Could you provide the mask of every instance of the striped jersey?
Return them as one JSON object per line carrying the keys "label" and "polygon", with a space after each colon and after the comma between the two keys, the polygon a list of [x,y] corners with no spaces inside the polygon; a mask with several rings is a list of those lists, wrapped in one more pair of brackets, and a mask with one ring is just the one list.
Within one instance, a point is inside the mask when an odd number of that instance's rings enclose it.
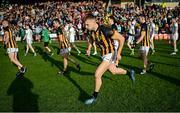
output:
{"label": "striped jersey", "polygon": [[60,49],[66,49],[70,47],[70,44],[67,38],[65,38],[64,34],[61,28],[59,26],[57,30],[57,35],[60,36],[58,35],[62,35],[63,40],[60,46]]}
{"label": "striped jersey", "polygon": [[17,47],[15,36],[13,36],[13,32],[11,28],[7,27],[7,28],[3,30],[6,32],[8,32],[9,38],[9,40],[6,46],[8,48],[18,48],[18,45]]}
{"label": "striped jersey", "polygon": [[111,37],[113,34],[113,30],[111,28],[107,27],[106,27],[103,25],[101,25],[101,27],[100,25],[96,31],[92,31],[91,34],[92,40],[94,40],[100,49],[101,55],[102,56],[103,56],[109,53],[113,53],[114,51],[114,47],[113,43],[114,43],[112,38]]}
{"label": "striped jersey", "polygon": [[145,32],[145,37],[144,35],[143,39],[141,43],[141,46],[144,46],[149,47],[150,45],[150,27],[147,27],[149,26],[145,23],[144,22],[141,26],[141,33],[144,32]]}

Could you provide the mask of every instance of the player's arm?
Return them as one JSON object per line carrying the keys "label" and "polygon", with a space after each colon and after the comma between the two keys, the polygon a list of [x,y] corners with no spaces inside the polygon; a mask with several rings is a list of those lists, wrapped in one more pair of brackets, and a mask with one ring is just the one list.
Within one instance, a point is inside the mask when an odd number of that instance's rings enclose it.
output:
{"label": "player's arm", "polygon": [[4,34],[4,38],[3,38],[5,46],[9,41],[9,33],[6,31]]}
{"label": "player's arm", "polygon": [[63,35],[61,33],[59,36],[58,34],[58,39],[60,43],[62,43],[64,39],[63,40]]}
{"label": "player's arm", "polygon": [[141,31],[141,33],[140,37],[137,41],[136,44],[139,44],[143,39],[146,34],[146,32],[145,31]]}
{"label": "player's arm", "polygon": [[115,30],[112,36],[113,41],[114,40],[117,40],[119,42],[118,51],[117,55],[121,55],[123,46],[124,44],[125,39],[124,38],[121,34],[116,31],[118,30]]}
{"label": "player's arm", "polygon": [[59,37],[57,37],[60,44],[64,41],[63,34],[62,30],[60,29],[58,29],[57,36]]}
{"label": "player's arm", "polygon": [[87,51],[86,51],[88,56],[90,56],[90,52],[92,47],[93,41],[92,37],[90,35],[89,37],[88,44]]}

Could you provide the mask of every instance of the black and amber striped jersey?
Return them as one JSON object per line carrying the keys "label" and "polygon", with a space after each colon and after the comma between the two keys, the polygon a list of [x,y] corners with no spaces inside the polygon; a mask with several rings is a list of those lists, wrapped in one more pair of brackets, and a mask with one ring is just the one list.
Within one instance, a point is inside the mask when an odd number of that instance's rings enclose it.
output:
{"label": "black and amber striped jersey", "polygon": [[60,35],[62,35],[63,40],[60,45],[60,49],[66,49],[70,47],[70,44],[68,39],[66,38],[65,37],[63,32],[61,28],[62,27],[58,27],[57,32],[58,37]]}
{"label": "black and amber striped jersey", "polygon": [[149,47],[150,45],[150,32],[149,28],[146,23],[143,23],[141,26],[141,33],[144,32],[145,32],[145,37],[144,35],[143,39],[141,43],[141,46],[144,46]]}
{"label": "black and amber striped jersey", "polygon": [[103,56],[109,53],[113,53],[114,51],[114,47],[113,43],[114,43],[112,38],[111,38],[113,34],[113,30],[109,27],[107,27],[103,25],[102,25],[98,27],[97,31],[93,31],[91,32],[91,36],[92,40],[94,40],[100,49],[101,55],[102,56]]}
{"label": "black and amber striped jersey", "polygon": [[13,32],[11,28],[7,27],[5,29],[4,27],[5,34],[7,32],[9,36],[9,40],[6,45],[7,48],[18,48],[18,45],[17,47],[15,36],[13,36]]}

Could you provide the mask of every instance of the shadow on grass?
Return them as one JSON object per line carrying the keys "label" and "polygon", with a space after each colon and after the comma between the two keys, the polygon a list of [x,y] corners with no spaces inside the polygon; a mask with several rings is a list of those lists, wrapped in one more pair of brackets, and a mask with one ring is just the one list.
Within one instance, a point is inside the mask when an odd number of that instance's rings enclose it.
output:
{"label": "shadow on grass", "polygon": [[179,56],[177,52],[177,55],[172,56],[171,54],[170,56],[170,52],[169,54],[162,54],[159,56],[163,57],[171,59],[171,58],[174,59],[180,59],[180,57],[177,56]]}
{"label": "shadow on grass", "polygon": [[[97,50],[98,54],[94,55],[92,55],[94,52],[94,48],[92,51],[91,49],[91,56],[88,58],[95,58],[99,60],[100,59],[102,58],[98,55],[100,54]],[[87,48],[86,47],[78,46],[80,48],[84,50],[85,51],[86,51]],[[86,52],[85,52],[83,52],[85,56]],[[81,51],[82,51],[82,50],[81,49]]]}
{"label": "shadow on grass", "polygon": [[154,63],[165,65],[173,67],[180,67],[180,66],[172,64],[164,63],[165,62],[160,62],[152,60],[150,60]]}
{"label": "shadow on grass", "polygon": [[[84,56],[75,54],[75,53],[71,52],[71,55],[80,60],[81,62],[83,62],[83,63],[87,63],[88,65],[95,65],[96,67],[97,63],[96,62],[94,62],[91,60],[91,57],[88,57],[84,55]],[[85,56],[85,57],[84,56]]]}
{"label": "shadow on grass", "polygon": [[79,100],[83,103],[85,102],[85,101],[90,95],[82,89],[80,85],[72,78],[70,78],[72,77],[68,75],[64,76],[71,82],[72,82],[74,86],[78,89],[80,93],[78,99]]}
{"label": "shadow on grass", "polygon": [[39,112],[38,104],[38,100],[39,96],[36,94],[35,94],[31,91],[33,87],[33,84],[32,83],[28,78],[24,77],[22,78],[17,78],[12,82],[7,91],[7,94],[11,96],[13,96],[13,111],[16,112]]}
{"label": "shadow on grass", "polygon": [[[169,82],[178,86],[180,86],[180,80],[177,79],[166,75],[164,75],[160,73],[155,72],[151,71],[153,72],[149,72],[150,74],[161,79]],[[136,73],[138,72],[139,74],[140,70],[139,68],[128,65],[124,64],[119,64],[122,66],[129,69],[134,69]]]}
{"label": "shadow on grass", "polygon": [[59,64],[63,64],[63,62],[56,60],[53,58],[49,56],[45,53],[44,53],[42,48],[37,46],[36,45],[36,50],[37,48],[38,52],[42,57],[45,61],[47,61],[51,62],[51,65],[54,66],[54,65],[59,69],[63,69],[63,66]]}
{"label": "shadow on grass", "polygon": [[[75,87],[77,87],[77,88],[80,92],[79,100],[84,103],[85,99],[87,99],[89,96],[81,87],[74,79],[70,77],[70,75],[71,71],[72,71],[79,74],[86,75],[92,75],[94,74],[90,72],[86,72],[82,71],[80,72],[75,68],[70,66],[68,67],[68,71],[64,76],[71,82],[72,82]],[[44,54],[42,48],[38,47],[36,47],[40,55],[42,55],[42,58],[46,61],[52,62],[50,63],[57,65],[55,66],[59,68],[60,66],[62,70],[62,67],[58,64],[63,64],[63,63],[56,60],[51,57],[48,56]],[[56,48],[56,46],[53,47],[57,49],[59,48]]]}

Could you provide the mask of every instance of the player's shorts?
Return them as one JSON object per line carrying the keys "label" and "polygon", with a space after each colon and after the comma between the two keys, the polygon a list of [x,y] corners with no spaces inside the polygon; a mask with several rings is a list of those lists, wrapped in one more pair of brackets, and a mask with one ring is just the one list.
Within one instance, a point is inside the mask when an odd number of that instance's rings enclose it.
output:
{"label": "player's shorts", "polygon": [[111,63],[115,63],[116,59],[115,61],[116,58],[113,58],[116,56],[112,53],[109,53],[107,54],[103,56],[102,55],[102,60],[105,61],[107,61]]}
{"label": "player's shorts", "polygon": [[7,53],[17,53],[18,52],[18,48],[7,48]]}
{"label": "player's shorts", "polygon": [[148,55],[149,49],[149,47],[147,46],[141,46],[139,50],[141,54],[144,53],[147,55]]}
{"label": "player's shorts", "polygon": [[114,40],[114,46],[115,50],[117,50],[119,46],[119,42],[116,40]]}
{"label": "player's shorts", "polygon": [[44,42],[44,47],[48,47],[49,42]]}
{"label": "player's shorts", "polygon": [[118,54],[117,49],[115,49],[113,58],[112,59],[112,63],[116,63],[117,57],[117,52]]}
{"label": "player's shorts", "polygon": [[61,55],[68,54],[69,53],[69,49],[67,48],[65,49],[60,49],[60,53]]}
{"label": "player's shorts", "polygon": [[134,41],[134,37],[133,36],[129,36],[128,39],[128,43],[133,44]]}
{"label": "player's shorts", "polygon": [[174,41],[178,40],[178,33],[174,33],[176,34],[171,34],[172,40]]}
{"label": "player's shorts", "polygon": [[32,40],[30,39],[26,39],[26,43],[28,44],[32,44]]}

